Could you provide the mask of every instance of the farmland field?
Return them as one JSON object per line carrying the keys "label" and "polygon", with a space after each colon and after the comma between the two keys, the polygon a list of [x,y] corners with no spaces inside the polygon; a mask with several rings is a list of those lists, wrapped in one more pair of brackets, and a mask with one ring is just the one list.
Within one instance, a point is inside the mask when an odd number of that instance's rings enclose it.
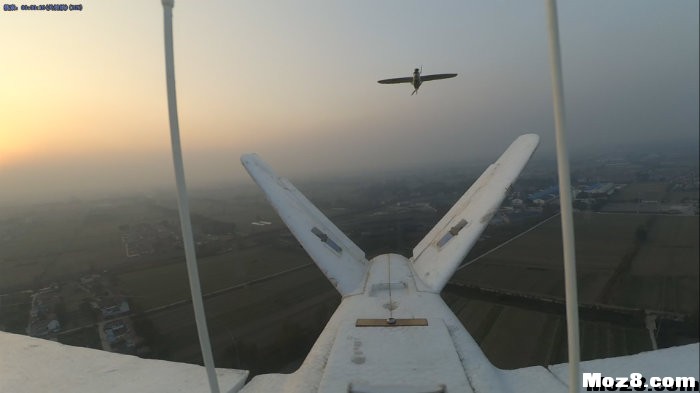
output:
{"label": "farmland field", "polygon": [[[509,369],[531,366],[563,363],[567,361],[566,343],[566,329],[565,318],[561,315],[522,309],[485,301],[468,299],[458,296],[442,295],[493,364],[500,368]],[[583,320],[581,324],[581,348],[582,360],[586,360],[604,357],[628,355],[652,349],[647,330],[641,327],[620,326],[608,323],[587,321]]]}
{"label": "farmland field", "polygon": [[635,183],[627,185],[613,194],[610,200],[613,202],[624,202],[622,201],[631,202],[637,200],[650,200],[661,201],[665,199],[668,193],[668,183],[664,182],[652,182],[648,183]]}
{"label": "farmland field", "polygon": [[648,237],[631,263],[629,274],[623,276],[613,292],[613,300],[620,305],[641,307],[657,310],[674,311],[688,313],[698,313],[698,286],[699,272],[698,217],[656,216],[650,226]]}
{"label": "farmland field", "polygon": [[[453,281],[494,288],[501,288],[528,293],[562,297],[564,289],[563,278],[563,262],[561,240],[560,219],[555,217],[543,225],[459,271],[453,276]],[[575,214],[576,251],[579,280],[579,298],[581,302],[594,302],[598,295],[620,261],[634,246],[635,231],[649,219],[645,215],[614,215],[587,213]]]}
{"label": "farmland field", "polygon": [[[312,262],[301,248],[282,249],[271,247],[262,252],[258,248],[252,248],[199,259],[199,271],[202,288],[204,293],[215,291],[261,277],[306,264]],[[190,298],[190,292],[185,262],[171,264],[142,269],[117,275],[119,287],[128,294],[132,302],[142,311]]]}
{"label": "farmland field", "polygon": [[[237,194],[226,191],[192,196],[193,223],[214,219],[228,229],[219,236],[197,231],[203,251],[198,262],[210,332],[218,366],[251,369],[253,373],[292,370],[308,350],[341,299],[284,226],[259,191]],[[171,235],[178,231],[172,196],[168,198],[124,200],[119,203],[46,207],[0,221],[0,288],[35,288],[55,280],[65,287],[87,272],[100,272],[130,303],[135,328],[156,358],[197,363],[201,361],[185,264],[180,247],[169,242],[167,252],[127,257],[122,237],[129,226],[151,230],[131,234],[155,243],[163,233]],[[563,298],[564,292],[560,218],[556,216],[458,271],[451,281],[475,288],[471,293],[443,292],[443,297],[495,365],[510,368],[566,362],[566,337],[563,313],[520,300],[516,296]],[[583,212],[575,214],[579,301],[585,305],[598,304],[680,313],[698,319],[698,217]],[[347,204],[347,198],[363,201],[361,192],[346,196],[354,188],[340,183],[338,190],[312,189],[307,194],[321,196],[320,207],[371,257],[378,253],[397,252],[409,255],[413,246],[439,219],[438,209],[425,207],[420,197],[409,203]],[[629,354],[650,349],[649,335],[644,326],[592,318],[581,321],[583,359]],[[529,221],[490,227],[468,258],[473,258],[532,226],[538,218],[535,214]],[[89,322],[76,316],[81,298],[71,302],[72,321],[65,326],[76,329],[61,336],[61,342],[94,346],[96,341]],[[627,186],[617,198],[664,198],[666,184],[644,183]],[[15,330],[21,330],[28,313],[26,304],[18,318],[0,321]],[[672,331],[666,334],[668,345],[694,339],[683,330],[680,341]],[[475,294],[487,290],[513,293],[516,299]],[[272,221],[272,226],[252,225],[252,221]],[[682,199],[688,195],[669,193],[669,198]],[[206,241],[218,247],[204,248]]]}
{"label": "farmland field", "polygon": [[[274,371],[278,360],[284,363],[291,362],[306,352],[339,302],[339,295],[315,267],[310,267],[265,281],[238,288],[206,300],[205,305],[209,327],[217,364],[240,367],[240,362],[246,362],[248,367],[259,368],[266,372]],[[200,362],[200,353],[191,305],[185,305],[139,318],[147,318],[156,334],[155,350],[169,359],[188,362]],[[285,347],[293,346],[288,340],[302,340],[305,350],[298,353],[285,353]],[[271,356],[273,351],[283,351],[277,356]]]}
{"label": "farmland field", "polygon": [[[591,304],[602,301],[609,305],[682,313],[695,320],[698,313],[698,217],[580,213],[575,215],[575,223],[579,302]],[[566,328],[563,315],[545,313],[477,299],[443,294],[448,303],[493,363],[503,369],[539,364],[566,362]],[[532,295],[563,298],[563,270],[559,219],[555,218],[459,271],[453,278],[453,282]],[[607,322],[582,320],[581,325],[582,360],[630,354],[652,349],[648,333],[641,322],[638,327]],[[640,228],[644,229],[646,236],[639,235]],[[687,342],[680,338],[676,343]]]}
{"label": "farmland field", "polygon": [[137,200],[106,206],[95,204],[75,204],[54,205],[36,210],[21,219],[16,219],[4,239],[0,239],[0,268],[4,273],[0,278],[0,291],[15,288],[31,288],[74,277],[92,271],[100,271],[124,264],[126,260],[119,227],[121,225],[148,220],[157,221],[166,217],[167,213]]}

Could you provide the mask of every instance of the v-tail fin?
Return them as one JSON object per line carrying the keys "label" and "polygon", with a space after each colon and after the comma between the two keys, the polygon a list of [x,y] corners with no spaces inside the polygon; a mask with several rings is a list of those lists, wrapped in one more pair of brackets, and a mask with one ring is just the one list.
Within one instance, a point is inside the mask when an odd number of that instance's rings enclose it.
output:
{"label": "v-tail fin", "polygon": [[343,296],[354,294],[362,292],[368,263],[364,252],[344,234],[286,179],[278,176],[255,154],[249,154],[241,156],[241,162],[250,175],[263,191],[269,201],[290,230],[327,278]]}
{"label": "v-tail fin", "polygon": [[534,134],[525,134],[516,139],[494,164],[490,165],[479,178],[438,223],[419,243],[413,250],[413,268],[420,280],[432,291],[439,292],[451,277],[499,208],[508,190],[526,164],[538,145],[540,136]]}

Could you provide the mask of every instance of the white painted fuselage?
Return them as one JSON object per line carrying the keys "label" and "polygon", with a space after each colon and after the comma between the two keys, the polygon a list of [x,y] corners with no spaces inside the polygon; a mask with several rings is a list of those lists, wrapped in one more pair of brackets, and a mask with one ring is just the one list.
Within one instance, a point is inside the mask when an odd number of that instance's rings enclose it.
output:
{"label": "white painted fuselage", "polygon": [[[408,392],[421,391],[473,392],[467,377],[465,358],[468,353],[472,361],[489,363],[456,317],[437,293],[421,290],[412,270],[410,261],[401,255],[385,254],[371,259],[362,293],[345,297],[298,371],[290,375],[265,375],[254,378],[242,392],[258,392],[276,386],[282,392],[321,392],[384,391],[390,388]],[[358,322],[374,322],[375,326],[358,326]],[[425,326],[399,326],[403,324],[419,324],[425,319]],[[396,321],[394,325],[385,322],[391,318]]]}

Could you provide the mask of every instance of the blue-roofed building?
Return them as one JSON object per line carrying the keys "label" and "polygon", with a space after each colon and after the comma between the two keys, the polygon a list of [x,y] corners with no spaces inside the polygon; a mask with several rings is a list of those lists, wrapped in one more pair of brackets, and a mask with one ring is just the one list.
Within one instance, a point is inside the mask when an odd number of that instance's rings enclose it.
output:
{"label": "blue-roofed building", "polygon": [[554,185],[542,190],[532,194],[528,195],[527,200],[534,201],[539,199],[544,201],[548,201],[558,197],[559,195],[559,190],[558,185]]}
{"label": "blue-roofed building", "polygon": [[615,185],[612,183],[596,183],[585,186],[582,191],[592,196],[604,196],[611,195],[615,190]]}

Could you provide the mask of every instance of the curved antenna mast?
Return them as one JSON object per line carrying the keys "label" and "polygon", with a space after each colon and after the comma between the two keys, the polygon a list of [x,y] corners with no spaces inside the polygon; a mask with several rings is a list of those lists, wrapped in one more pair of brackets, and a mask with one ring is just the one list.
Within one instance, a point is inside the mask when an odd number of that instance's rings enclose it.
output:
{"label": "curved antenna mast", "polygon": [[166,74],[169,120],[173,160],[177,189],[178,206],[190,288],[199,340],[211,392],[216,393],[220,392],[217,378],[215,372],[213,358],[206,320],[199,277],[192,231],[184,172],[184,167],[180,143],[175,84],[173,39],[172,24],[172,9],[174,5],[174,0],[162,0],[164,15],[164,30]]}
{"label": "curved antenna mast", "polygon": [[579,371],[580,351],[578,305],[574,235],[569,163],[565,131],[565,110],[564,106],[560,48],[559,41],[556,0],[547,0],[547,4],[549,35],[549,47],[555,127],[558,175],[560,199],[560,205],[564,259],[567,329],[569,376],[569,392],[574,393],[579,391]]}

